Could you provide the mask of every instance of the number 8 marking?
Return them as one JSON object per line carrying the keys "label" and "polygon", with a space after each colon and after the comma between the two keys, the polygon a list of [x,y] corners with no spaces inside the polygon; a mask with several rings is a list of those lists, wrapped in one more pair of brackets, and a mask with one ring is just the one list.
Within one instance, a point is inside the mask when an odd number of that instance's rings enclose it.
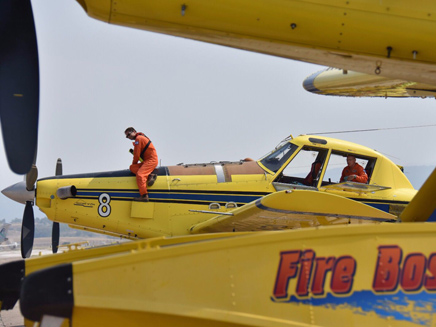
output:
{"label": "number 8 marking", "polygon": [[98,208],[98,214],[102,217],[107,217],[109,216],[111,212],[111,208],[109,204],[111,200],[110,195],[106,193],[102,193],[99,197],[99,202],[100,204]]}

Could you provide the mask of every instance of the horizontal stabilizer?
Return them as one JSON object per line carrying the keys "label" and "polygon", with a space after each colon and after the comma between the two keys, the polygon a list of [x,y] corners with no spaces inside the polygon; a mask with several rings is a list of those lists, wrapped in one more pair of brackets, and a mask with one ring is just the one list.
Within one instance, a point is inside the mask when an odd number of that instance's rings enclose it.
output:
{"label": "horizontal stabilizer", "polygon": [[244,231],[280,230],[296,228],[355,223],[361,223],[365,221],[379,222],[396,220],[395,216],[364,204],[336,195],[324,192],[304,190],[289,190],[270,194],[232,211],[233,215],[219,215],[191,227],[191,233]]}
{"label": "horizontal stabilizer", "polygon": [[435,169],[422,186],[418,192],[400,215],[400,220],[403,222],[420,222],[427,221],[432,215],[436,209],[436,198],[435,194],[436,186],[436,167]]}

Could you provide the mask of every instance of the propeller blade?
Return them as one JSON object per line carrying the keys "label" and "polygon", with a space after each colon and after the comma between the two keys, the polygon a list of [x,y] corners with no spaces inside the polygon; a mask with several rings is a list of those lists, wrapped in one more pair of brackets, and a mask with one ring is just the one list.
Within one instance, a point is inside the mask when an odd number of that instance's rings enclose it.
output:
{"label": "propeller blade", "polygon": [[21,250],[22,258],[30,258],[33,247],[34,237],[34,215],[31,201],[26,201],[26,204],[23,217],[21,235]]}
{"label": "propeller blade", "polygon": [[39,76],[37,42],[32,9],[30,0],[0,0],[0,34],[2,38],[0,49],[0,117],[5,150],[10,168],[16,173],[25,174],[29,171],[36,158],[39,108]]}
{"label": "propeller blade", "polygon": [[53,253],[57,253],[59,244],[60,234],[60,228],[59,223],[55,222],[53,222],[52,231],[52,251]]}
{"label": "propeller blade", "polygon": [[36,165],[32,164],[32,166],[28,173],[26,175],[26,187],[27,191],[33,191],[35,188],[35,183],[37,179],[38,175],[38,171]]}
{"label": "propeller blade", "polygon": [[59,176],[63,174],[62,162],[61,158],[58,158],[57,161],[56,165],[55,176]]}

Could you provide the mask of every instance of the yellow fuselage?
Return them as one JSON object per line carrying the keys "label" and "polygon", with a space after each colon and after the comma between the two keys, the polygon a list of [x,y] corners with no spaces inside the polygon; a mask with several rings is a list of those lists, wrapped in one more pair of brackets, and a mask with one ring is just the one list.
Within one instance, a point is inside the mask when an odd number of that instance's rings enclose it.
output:
{"label": "yellow fuselage", "polygon": [[[343,196],[375,207],[392,214],[398,215],[416,192],[407,179],[394,163],[377,152],[359,145],[328,138],[315,139],[308,136],[301,136],[290,141],[296,150],[277,171],[272,171],[265,166],[265,158],[258,161],[223,162],[210,164],[183,165],[158,168],[158,177],[155,183],[149,190],[150,202],[143,203],[131,200],[139,195],[135,176],[127,170],[111,172],[53,177],[39,180],[37,184],[37,193],[36,204],[51,220],[66,223],[73,227],[131,238],[144,238],[165,235],[169,236],[189,234],[192,226],[218,215],[223,212],[227,212],[277,191],[279,186],[291,189],[303,188]],[[320,171],[319,179],[311,188],[298,183],[301,178],[287,177],[295,179],[291,184],[277,183],[283,179],[285,168],[308,147],[326,154],[324,168],[331,159],[332,151],[352,152],[370,159],[375,165],[371,175],[370,184],[361,186],[382,186],[390,188],[374,192],[363,192],[350,190],[340,185],[323,181],[325,170]],[[66,199],[61,199],[55,194],[58,188],[73,185],[77,190],[77,195]],[[320,139],[327,144],[318,143]]]}

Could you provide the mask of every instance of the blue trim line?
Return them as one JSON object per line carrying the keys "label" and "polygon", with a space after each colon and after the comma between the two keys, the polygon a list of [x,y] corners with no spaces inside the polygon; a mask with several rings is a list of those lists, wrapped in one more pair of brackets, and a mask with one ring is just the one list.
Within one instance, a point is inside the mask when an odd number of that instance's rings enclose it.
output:
{"label": "blue trim line", "polygon": [[[401,291],[394,294],[375,294],[371,291],[365,290],[360,291],[355,291],[347,297],[337,297],[329,293],[324,298],[318,298],[312,297],[304,299],[300,299],[293,295],[288,300],[282,301],[271,296],[271,301],[277,303],[294,303],[327,308],[332,311],[338,308],[346,308],[358,315],[376,314],[381,317],[388,318],[400,321],[406,321],[411,322],[417,325],[429,326],[433,323],[434,309],[436,306],[436,298],[434,292],[428,293],[421,289],[419,293],[408,293]],[[396,308],[404,308],[400,311]]]}
{"label": "blue trim line", "polygon": [[[248,203],[254,201],[261,196],[228,195],[200,194],[192,194],[184,193],[180,194],[176,193],[157,193],[149,192],[150,199],[160,199],[181,200],[194,201],[217,202],[231,202]],[[109,194],[113,198],[130,198],[137,197],[139,193],[138,191],[117,192],[109,191],[77,191],[77,197],[93,197],[97,198],[101,193],[105,193]]]}

